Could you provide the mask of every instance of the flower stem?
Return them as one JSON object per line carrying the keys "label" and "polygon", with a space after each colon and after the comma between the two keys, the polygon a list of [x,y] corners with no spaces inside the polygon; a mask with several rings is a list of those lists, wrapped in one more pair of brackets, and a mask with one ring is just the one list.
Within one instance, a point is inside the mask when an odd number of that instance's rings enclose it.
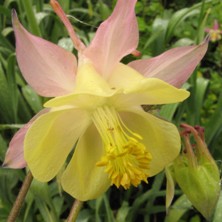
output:
{"label": "flower stem", "polygon": [[83,205],[83,202],[79,200],[76,199],[74,202],[69,214],[68,219],[67,217],[67,222],[75,222],[80,211]]}
{"label": "flower stem", "polygon": [[28,191],[30,186],[33,179],[31,172],[28,172],[28,174],[26,176],[22,186],[16,199],[9,215],[7,222],[15,222],[17,217],[18,217],[20,210],[25,199],[25,197]]}

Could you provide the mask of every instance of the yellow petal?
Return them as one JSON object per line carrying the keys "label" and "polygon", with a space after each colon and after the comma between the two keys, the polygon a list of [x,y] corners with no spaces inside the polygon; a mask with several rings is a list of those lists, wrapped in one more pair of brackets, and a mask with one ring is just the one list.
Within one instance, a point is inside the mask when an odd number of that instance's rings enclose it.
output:
{"label": "yellow petal", "polygon": [[86,129],[89,124],[90,124],[90,120],[87,113],[81,110],[75,109],[66,109],[47,113],[41,116],[36,120],[34,122],[28,131],[24,143],[24,155],[28,165],[34,177],[35,178],[40,181],[48,181],[52,179],[58,172],[64,163],[69,153],[74,146],[77,140],[83,133]]}
{"label": "yellow petal", "polygon": [[110,87],[113,88],[120,89],[118,88],[125,89],[129,89],[133,87],[134,87],[135,83],[136,83],[144,79],[144,77],[138,72],[132,68],[122,63],[118,63],[113,70],[108,80]]}
{"label": "yellow petal", "polygon": [[94,67],[90,62],[85,62],[84,64],[80,64],[78,68],[76,79],[76,84],[75,93],[85,93],[95,95],[103,96],[107,96],[107,94],[111,94],[113,93],[109,86],[103,77],[98,73],[97,72]]}
{"label": "yellow petal", "polygon": [[96,164],[101,158],[103,155],[103,145],[101,139],[100,139],[95,127],[91,126],[86,132],[83,137],[81,137],[78,143],[72,159],[64,173],[62,179],[62,186],[65,191],[73,196],[73,197],[83,201],[96,198],[106,191],[110,185],[110,181],[107,175],[104,171],[104,167],[97,167]]}
{"label": "yellow petal", "polygon": [[48,101],[44,104],[44,107],[56,107],[69,105],[73,106],[80,107],[83,109],[94,109],[99,106],[102,106],[106,101],[107,99],[108,98],[95,95],[87,94],[70,94],[66,96],[57,97],[52,99]]}
{"label": "yellow petal", "polygon": [[180,151],[181,142],[180,140],[180,136],[177,129],[173,124],[158,118],[150,114],[143,111],[137,111],[127,112],[120,112],[121,116],[124,122],[132,131],[137,133],[143,137],[143,141],[142,141],[152,156],[152,160],[150,163],[150,173],[149,171],[150,176],[156,175],[158,173],[167,165],[173,160],[177,157]]}
{"label": "yellow petal", "polygon": [[123,64],[119,63],[116,67],[109,80],[110,86],[117,89],[122,88],[123,90],[123,94],[119,94],[114,97],[114,101],[118,101],[125,106],[129,105],[133,105],[150,104],[148,105],[163,104],[174,103],[182,101],[189,96],[189,92],[185,90],[176,88],[173,86],[159,79],[155,78],[146,78],[141,75],[133,69]]}
{"label": "yellow petal", "polygon": [[70,104],[83,108],[88,108],[93,109],[104,104],[108,97],[110,97],[118,92],[114,89],[111,89],[105,80],[97,73],[92,64],[88,63],[86,63],[79,66],[76,82],[76,86],[74,94],[70,94],[65,96],[57,97],[48,101],[48,102],[43,105],[46,107],[50,107],[61,106],[65,105]]}

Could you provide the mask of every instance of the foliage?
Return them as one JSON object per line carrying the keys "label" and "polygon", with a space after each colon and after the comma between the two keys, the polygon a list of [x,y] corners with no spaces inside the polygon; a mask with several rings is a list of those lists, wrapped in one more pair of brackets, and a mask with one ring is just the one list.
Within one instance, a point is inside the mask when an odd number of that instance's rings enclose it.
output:
{"label": "foliage", "polygon": [[[11,9],[15,8],[23,25],[31,32],[55,43],[71,51],[73,47],[64,27],[52,11],[48,1],[40,0],[4,0],[0,5],[0,129],[0,159],[2,163],[11,137],[21,125],[25,123],[36,113],[41,109],[44,99],[37,95],[25,82],[16,63],[14,37],[11,22]],[[141,39],[138,49],[142,52],[143,57],[149,57],[157,55],[169,48],[182,45],[188,45],[201,42],[205,36],[204,27],[211,27],[215,18],[222,24],[222,1],[214,0],[193,1],[162,1],[154,1],[138,0],[136,8]],[[105,194],[96,200],[86,202],[77,221],[118,221],[165,221],[169,222],[182,221],[204,221],[200,214],[194,209],[178,188],[176,191],[177,197],[167,216],[165,208],[166,182],[163,172],[150,180],[148,185],[143,184],[136,188],[131,188],[127,191],[118,190],[113,187]],[[185,87],[189,89],[191,93],[190,98],[181,104],[166,105],[160,108],[159,114],[178,125],[183,122],[193,125],[201,125],[205,127],[206,133],[206,141],[219,166],[222,159],[222,115],[221,111],[222,103],[222,40],[215,43],[210,43],[208,52],[201,64],[196,70]],[[33,182],[18,221],[64,221],[67,216],[73,200],[61,190],[56,179],[48,184],[44,184],[37,181]],[[99,0],[95,1],[91,0],[67,1],[59,0],[71,20],[76,31],[85,43],[89,42],[100,22],[107,18],[116,1]],[[0,221],[5,222],[26,173],[24,170],[15,170],[0,168]],[[222,206],[220,197],[214,218],[215,222],[222,220],[219,212]],[[125,61],[129,61],[132,59],[130,55]]]}

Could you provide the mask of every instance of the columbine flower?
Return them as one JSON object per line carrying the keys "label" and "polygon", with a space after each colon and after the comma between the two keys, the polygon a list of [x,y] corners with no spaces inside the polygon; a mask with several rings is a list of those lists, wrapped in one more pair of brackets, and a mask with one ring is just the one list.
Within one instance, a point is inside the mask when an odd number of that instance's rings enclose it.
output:
{"label": "columbine flower", "polygon": [[172,49],[155,58],[135,61],[127,65],[120,63],[121,59],[128,54],[135,52],[138,42],[138,29],[134,9],[136,0],[119,0],[111,16],[100,25],[91,44],[87,48],[79,39],[57,1],[51,0],[51,4],[65,25],[78,53],[78,64],[74,55],[54,44],[28,33],[20,23],[14,11],[13,16],[13,25],[16,37],[16,52],[18,63],[24,77],[37,93],[43,96],[56,98],[49,100],[45,105],[45,109],[35,117],[15,135],[10,144],[6,157],[4,165],[15,168],[23,167],[27,165],[36,179],[42,181],[48,181],[55,177],[66,161],[71,158],[63,174],[61,181],[64,190],[76,198],[82,200],[94,199],[107,190],[110,185],[122,186],[126,189],[132,185],[137,186],[143,181],[147,182],[147,178],[159,172],[178,155],[180,148],[180,137],[174,125],[143,111],[141,107],[142,104],[154,105],[179,102],[187,98],[189,94],[186,90],[174,88],[185,82],[205,53],[207,48],[207,41],[199,45]]}
{"label": "columbine flower", "polygon": [[207,28],[206,27],[205,32],[208,32],[210,36],[210,40],[213,42],[219,41],[221,39],[222,31],[222,30],[219,29],[219,25],[217,19],[216,21],[215,19],[214,24],[212,28]]}

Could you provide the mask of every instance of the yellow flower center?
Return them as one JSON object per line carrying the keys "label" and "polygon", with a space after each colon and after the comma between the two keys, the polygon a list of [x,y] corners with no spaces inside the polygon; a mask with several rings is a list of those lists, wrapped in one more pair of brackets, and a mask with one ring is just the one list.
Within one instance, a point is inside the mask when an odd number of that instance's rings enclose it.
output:
{"label": "yellow flower center", "polygon": [[220,30],[210,30],[210,37],[212,42],[213,42],[217,41],[221,39],[221,35]]}
{"label": "yellow flower center", "polygon": [[105,155],[101,159],[96,165],[99,167],[105,167],[105,172],[108,173],[111,183],[118,187],[123,186],[126,190],[131,186],[129,185],[137,186],[143,181],[147,182],[149,167],[150,162],[152,158],[151,154],[149,153],[143,143],[141,143],[142,137],[128,129],[122,121],[120,117],[116,111],[113,107],[104,106],[96,109],[93,114],[93,121],[100,134],[104,144],[105,151]]}

